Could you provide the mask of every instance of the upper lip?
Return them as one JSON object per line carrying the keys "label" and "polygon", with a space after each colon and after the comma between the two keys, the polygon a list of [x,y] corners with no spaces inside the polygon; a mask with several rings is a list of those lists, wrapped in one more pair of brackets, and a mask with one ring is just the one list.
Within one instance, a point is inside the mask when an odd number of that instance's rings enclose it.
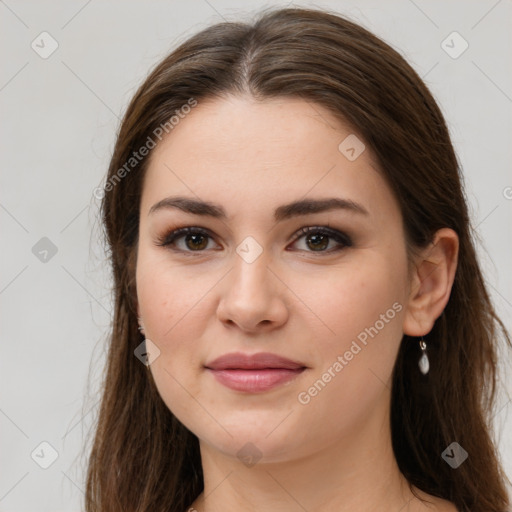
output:
{"label": "upper lip", "polygon": [[288,369],[293,370],[307,367],[303,364],[271,353],[266,353],[246,354],[237,352],[223,355],[208,363],[204,367],[214,370],[241,369],[249,370],[260,369]]}

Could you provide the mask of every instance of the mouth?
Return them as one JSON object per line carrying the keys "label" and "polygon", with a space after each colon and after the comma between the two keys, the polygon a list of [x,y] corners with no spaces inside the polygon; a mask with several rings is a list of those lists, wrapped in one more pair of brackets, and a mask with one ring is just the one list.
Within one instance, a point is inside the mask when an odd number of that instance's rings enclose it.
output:
{"label": "mouth", "polygon": [[220,357],[205,365],[205,369],[211,373],[219,383],[233,390],[252,393],[268,391],[291,381],[307,369],[307,365],[270,353],[259,353],[250,355],[241,353],[231,353]]}

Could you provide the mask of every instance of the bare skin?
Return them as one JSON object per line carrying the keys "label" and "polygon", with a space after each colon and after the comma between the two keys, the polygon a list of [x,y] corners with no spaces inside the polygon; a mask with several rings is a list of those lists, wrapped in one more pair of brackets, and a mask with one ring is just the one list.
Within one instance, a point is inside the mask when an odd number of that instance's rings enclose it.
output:
{"label": "bare skin", "polygon": [[[428,333],[448,302],[457,264],[458,240],[452,229],[439,230],[430,246],[415,254],[410,268],[400,208],[381,174],[368,146],[353,162],[337,147],[355,131],[339,122],[324,108],[298,99],[280,99],[257,102],[248,96],[201,102],[153,151],[143,187],[136,279],[139,315],[144,323],[145,334],[161,351],[150,367],[163,401],[182,423],[199,438],[206,490],[190,507],[200,512],[235,511],[397,511],[457,511],[451,503],[417,491],[429,504],[416,499],[398,468],[392,449],[389,422],[391,373],[403,334],[419,337]],[[292,380],[264,392],[235,391],[220,383],[205,366],[216,357],[233,352],[270,352],[302,363],[306,369]],[[342,198],[359,205],[276,219],[273,212],[282,205],[303,199]],[[155,204],[173,195],[214,203],[226,211],[223,219],[168,207],[150,211]],[[157,241],[180,227],[200,228],[208,234],[183,235],[164,247]],[[258,256],[250,263],[236,249],[241,246]],[[321,231],[326,227],[343,234],[341,239]],[[318,391],[310,390],[320,378],[325,385]],[[318,231],[305,234],[298,231],[309,226]],[[360,341],[372,326],[365,345]],[[249,452],[250,463],[239,454]],[[341,355],[345,364],[334,365]]]}

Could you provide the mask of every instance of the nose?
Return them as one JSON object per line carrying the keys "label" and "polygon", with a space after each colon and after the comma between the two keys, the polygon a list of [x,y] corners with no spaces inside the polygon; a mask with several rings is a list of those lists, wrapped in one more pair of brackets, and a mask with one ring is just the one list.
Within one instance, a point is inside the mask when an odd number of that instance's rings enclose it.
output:
{"label": "nose", "polygon": [[247,333],[254,333],[272,330],[286,323],[289,313],[287,305],[285,301],[286,287],[283,283],[269,267],[267,258],[263,255],[251,263],[246,262],[236,254],[234,266],[224,281],[218,306],[217,313],[218,318],[227,326],[236,326]]}

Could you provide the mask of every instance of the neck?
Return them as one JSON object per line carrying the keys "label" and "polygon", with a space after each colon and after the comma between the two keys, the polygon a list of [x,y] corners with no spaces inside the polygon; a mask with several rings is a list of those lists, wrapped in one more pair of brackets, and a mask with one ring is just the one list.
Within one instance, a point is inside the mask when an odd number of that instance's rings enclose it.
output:
{"label": "neck", "polygon": [[357,510],[367,512],[386,510],[416,510],[414,502],[419,501],[410,491],[407,481],[400,472],[392,450],[388,413],[384,410],[368,419],[351,434],[330,444],[319,451],[297,458],[289,457],[286,461],[259,463],[248,467],[235,457],[226,455],[204,443],[200,442],[204,479],[204,491],[194,502],[191,509],[199,512],[252,511],[270,510],[280,512],[293,510],[313,512],[328,511],[345,512]]}

